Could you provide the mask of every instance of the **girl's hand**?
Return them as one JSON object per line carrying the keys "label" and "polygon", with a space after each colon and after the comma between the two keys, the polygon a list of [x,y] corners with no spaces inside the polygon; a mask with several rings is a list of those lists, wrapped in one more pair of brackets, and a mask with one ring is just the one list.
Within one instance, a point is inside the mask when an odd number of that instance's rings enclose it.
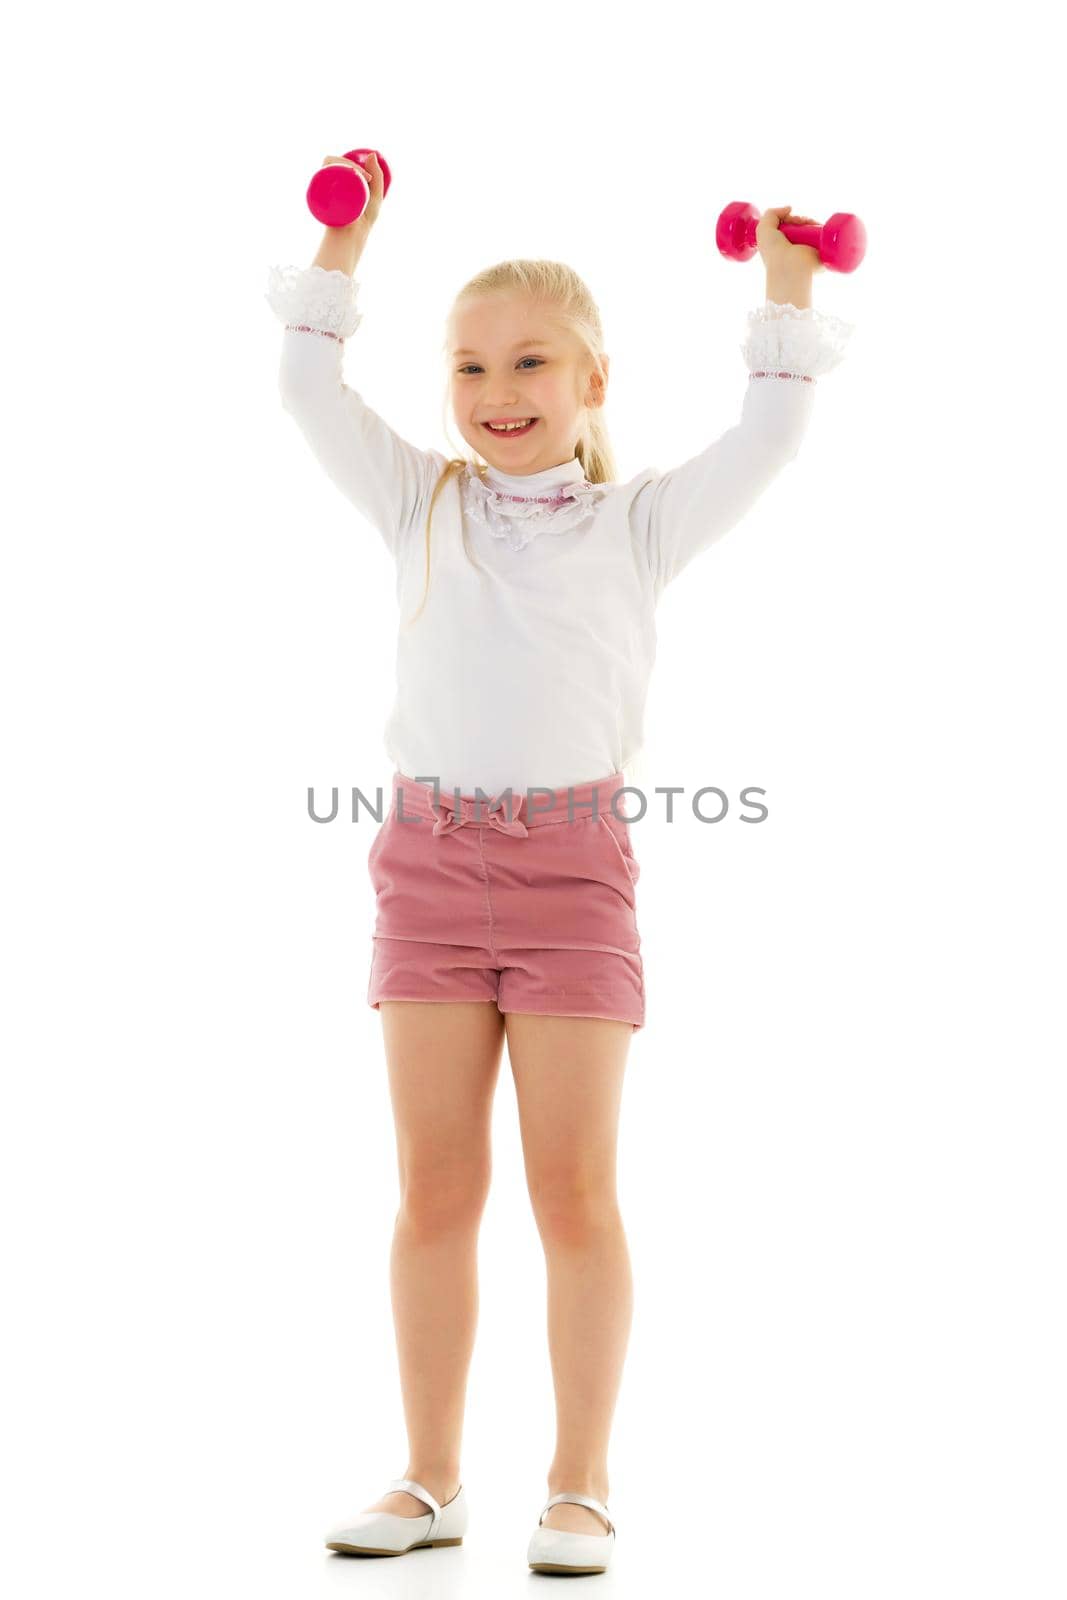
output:
{"label": "girl's hand", "polygon": [[756,227],[757,246],[768,270],[785,266],[792,269],[803,265],[813,273],[823,270],[824,264],[813,246],[793,243],[780,231],[780,222],[785,221],[799,225],[817,225],[815,218],[793,215],[791,206],[766,209]]}
{"label": "girl's hand", "polygon": [[381,209],[384,190],[384,177],[376,156],[370,152],[360,164],[345,157],[328,155],[323,158],[322,165],[339,164],[347,166],[363,173],[370,186],[370,194],[366,208],[359,217],[349,226],[367,233],[376,221]]}

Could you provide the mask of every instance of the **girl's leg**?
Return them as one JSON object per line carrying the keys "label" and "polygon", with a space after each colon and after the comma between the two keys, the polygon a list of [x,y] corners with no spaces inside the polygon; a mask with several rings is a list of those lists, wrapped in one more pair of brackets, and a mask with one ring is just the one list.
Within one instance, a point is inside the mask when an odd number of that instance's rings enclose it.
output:
{"label": "girl's leg", "polygon": [[[623,1076],[633,1029],[629,1022],[508,1012],[505,1018],[509,1056],[516,1085],[527,1183],[547,1262],[549,1339],[557,1412],[556,1450],[548,1475],[548,1495],[568,1489],[607,1502],[609,1436],[632,1318],[632,1280],[628,1250],[616,1196],[616,1145]],[[604,1521],[586,1508],[564,1502],[548,1511],[543,1525],[577,1532],[606,1534]]]}
{"label": "girl's leg", "polygon": [[[478,1308],[477,1267],[478,1233],[490,1182],[491,1110],[504,1039],[504,1019],[494,1002],[380,1002],[395,1125],[401,1196],[391,1251],[391,1290],[409,1453],[402,1475],[420,1481],[441,1504],[453,1497],[460,1484],[460,1453],[468,1370],[473,1350]],[[419,1518],[428,1507],[405,1492],[395,1490],[366,1508]]]}

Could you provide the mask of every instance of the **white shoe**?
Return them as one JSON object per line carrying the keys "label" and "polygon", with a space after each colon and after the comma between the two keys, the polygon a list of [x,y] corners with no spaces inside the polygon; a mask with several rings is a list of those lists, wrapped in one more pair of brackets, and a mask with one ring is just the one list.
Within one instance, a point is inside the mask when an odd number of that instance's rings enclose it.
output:
{"label": "white shoe", "polygon": [[[605,1571],[610,1561],[615,1542],[615,1530],[606,1505],[590,1497],[576,1493],[562,1492],[552,1496],[542,1510],[537,1528],[532,1535],[528,1549],[528,1563],[533,1570],[550,1572],[597,1573]],[[580,1504],[599,1514],[606,1521],[608,1532],[604,1535],[579,1533],[542,1526],[543,1518],[550,1508],[561,1501]]]}
{"label": "white shoe", "polygon": [[442,1505],[417,1481],[403,1478],[391,1481],[387,1491],[406,1491],[432,1508],[424,1516],[408,1517],[381,1511],[362,1511],[348,1524],[333,1531],[326,1541],[327,1548],[338,1552],[381,1555],[399,1555],[418,1548],[461,1545],[468,1526],[468,1508],[462,1483],[451,1500]]}

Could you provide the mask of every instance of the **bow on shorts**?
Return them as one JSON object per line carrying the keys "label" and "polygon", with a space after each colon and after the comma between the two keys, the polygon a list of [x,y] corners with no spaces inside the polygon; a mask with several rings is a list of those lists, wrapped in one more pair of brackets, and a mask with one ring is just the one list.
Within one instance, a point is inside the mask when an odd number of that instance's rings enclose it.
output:
{"label": "bow on shorts", "polygon": [[528,828],[521,818],[526,808],[526,796],[511,796],[510,810],[513,820],[509,821],[499,808],[503,802],[501,796],[494,796],[486,800],[460,798],[458,802],[452,797],[440,803],[430,800],[430,806],[436,818],[432,832],[436,836],[452,831],[472,821],[491,826],[504,833],[518,837],[528,837]]}

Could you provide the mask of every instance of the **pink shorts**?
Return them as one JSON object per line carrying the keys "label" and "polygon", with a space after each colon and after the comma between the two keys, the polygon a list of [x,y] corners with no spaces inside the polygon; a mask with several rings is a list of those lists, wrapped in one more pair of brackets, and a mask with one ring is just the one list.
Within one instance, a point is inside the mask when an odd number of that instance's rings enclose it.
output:
{"label": "pink shorts", "polygon": [[485,799],[454,793],[394,772],[390,804],[371,845],[366,864],[376,896],[376,916],[367,1000],[376,1009],[382,1000],[495,1001],[500,1011],[629,1020],[634,1030],[645,1026],[644,980],[634,892],[641,869],[632,849],[629,820],[612,812],[612,796],[626,783],[622,774],[555,790],[513,791]]}

